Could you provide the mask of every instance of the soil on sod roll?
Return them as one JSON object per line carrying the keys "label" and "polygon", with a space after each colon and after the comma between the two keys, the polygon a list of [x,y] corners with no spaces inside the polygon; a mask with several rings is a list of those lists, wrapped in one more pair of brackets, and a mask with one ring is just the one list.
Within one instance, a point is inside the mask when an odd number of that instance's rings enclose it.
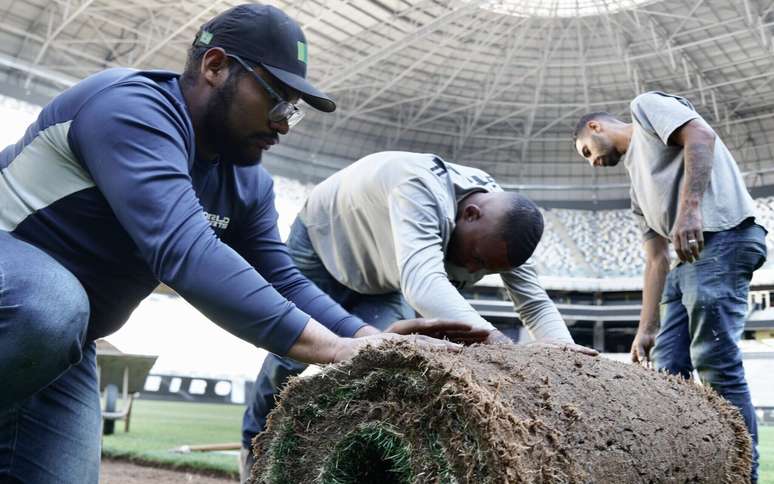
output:
{"label": "soil on sod roll", "polygon": [[264,483],[555,483],[741,483],[749,481],[752,444],[737,410],[711,391],[688,382],[643,368],[546,347],[473,346],[458,354],[420,350],[405,344],[391,344],[378,349],[368,348],[347,364],[335,365],[314,376],[292,381],[282,393],[280,404],[270,417],[267,430],[254,441],[257,459],[252,481]]}

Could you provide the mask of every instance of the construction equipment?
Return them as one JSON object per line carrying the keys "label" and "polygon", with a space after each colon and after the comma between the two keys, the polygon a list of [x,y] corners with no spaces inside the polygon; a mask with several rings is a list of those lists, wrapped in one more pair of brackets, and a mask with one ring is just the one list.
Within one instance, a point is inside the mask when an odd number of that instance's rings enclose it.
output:
{"label": "construction equipment", "polygon": [[[114,433],[116,420],[124,420],[125,426],[124,431],[129,432],[132,405],[134,400],[142,389],[146,378],[158,356],[131,354],[122,352],[109,343],[101,339],[97,343],[97,366],[100,392],[104,392],[103,423],[103,435],[109,435]],[[123,407],[118,408],[119,392],[119,384],[122,397]]]}

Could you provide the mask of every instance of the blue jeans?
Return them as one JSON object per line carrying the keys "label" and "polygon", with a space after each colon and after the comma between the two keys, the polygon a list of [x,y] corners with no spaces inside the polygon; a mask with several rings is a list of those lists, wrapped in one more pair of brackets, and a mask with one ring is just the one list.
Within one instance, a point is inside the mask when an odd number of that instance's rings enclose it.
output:
{"label": "blue jeans", "polygon": [[55,260],[37,248],[0,231],[0,383],[0,482],[87,484],[97,484],[100,460],[100,404],[97,383],[95,344],[85,342],[89,313],[89,305],[86,293],[76,278]]}
{"label": "blue jeans", "polygon": [[705,234],[705,247],[696,263],[683,263],[672,270],[667,277],[661,303],[661,325],[652,353],[656,368],[688,379],[695,368],[703,383],[710,386],[740,410],[754,443],[752,480],[757,480],[758,455],[757,446],[758,438],[756,418],[744,372],[741,352],[737,344],[742,335],[748,314],[748,293],[752,273],[763,264],[766,258],[765,230],[758,225],[747,222],[731,230]]}
{"label": "blue jeans", "polygon": [[[287,243],[290,254],[299,270],[311,281],[349,312],[359,317],[365,322],[382,330],[397,320],[415,318],[415,312],[405,301],[400,291],[379,295],[366,295],[360,294],[344,286],[334,279],[325,268],[311,244],[306,226],[297,218],[293,223]],[[248,405],[244,414],[242,429],[242,446],[250,450],[252,439],[265,428],[267,416],[275,405],[275,396],[290,377],[300,374],[308,366],[290,358],[282,357],[269,353],[264,361],[252,391],[248,398]],[[340,334],[350,338],[353,334]]]}

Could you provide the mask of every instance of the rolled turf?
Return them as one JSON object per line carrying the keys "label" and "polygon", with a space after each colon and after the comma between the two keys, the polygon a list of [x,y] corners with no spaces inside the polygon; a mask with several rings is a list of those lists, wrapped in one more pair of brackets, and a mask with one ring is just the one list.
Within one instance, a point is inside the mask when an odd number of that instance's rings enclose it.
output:
{"label": "rolled turf", "polygon": [[267,430],[255,439],[253,481],[263,483],[542,483],[741,483],[749,481],[752,443],[737,410],[709,389],[644,368],[547,347],[473,346],[458,354],[420,350],[405,344],[391,344],[378,349],[368,348],[348,363],[331,366],[313,377],[293,380],[283,392],[280,403],[269,419]]}

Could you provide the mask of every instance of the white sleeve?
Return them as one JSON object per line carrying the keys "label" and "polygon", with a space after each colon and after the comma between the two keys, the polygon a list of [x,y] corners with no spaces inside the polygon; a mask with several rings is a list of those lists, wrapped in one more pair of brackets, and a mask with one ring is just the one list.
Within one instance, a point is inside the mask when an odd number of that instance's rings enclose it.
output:
{"label": "white sleeve", "polygon": [[533,263],[531,259],[520,266],[510,271],[501,274],[504,283],[507,287],[515,308],[520,318],[535,339],[540,340],[556,340],[571,343],[573,340],[562,317],[540,283]]}
{"label": "white sleeve", "polygon": [[443,241],[441,236],[442,210],[438,200],[424,184],[415,179],[400,184],[390,193],[388,203],[397,263],[399,267],[401,290],[408,304],[424,317],[459,320],[478,328],[495,329],[493,325],[481,317],[450,282],[446,273],[444,263]]}

